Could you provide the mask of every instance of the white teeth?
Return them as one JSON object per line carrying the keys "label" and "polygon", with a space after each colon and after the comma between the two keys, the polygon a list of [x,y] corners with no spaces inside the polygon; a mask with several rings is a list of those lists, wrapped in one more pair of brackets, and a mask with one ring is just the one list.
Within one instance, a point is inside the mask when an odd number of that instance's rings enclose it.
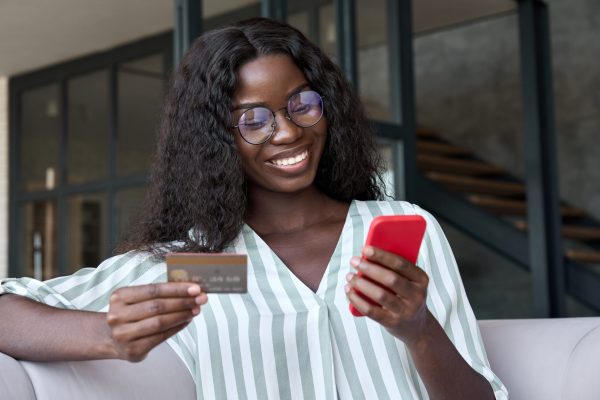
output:
{"label": "white teeth", "polygon": [[304,152],[294,157],[287,158],[283,159],[272,160],[271,162],[279,166],[283,166],[292,165],[296,164],[304,160],[308,157],[308,151],[304,151]]}

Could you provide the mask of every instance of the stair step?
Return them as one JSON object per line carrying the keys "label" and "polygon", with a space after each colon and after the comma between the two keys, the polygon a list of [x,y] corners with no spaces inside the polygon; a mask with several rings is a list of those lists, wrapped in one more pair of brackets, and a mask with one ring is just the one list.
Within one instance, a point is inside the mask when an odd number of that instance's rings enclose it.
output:
{"label": "stair step", "polygon": [[568,225],[563,227],[562,232],[563,236],[569,238],[582,240],[587,241],[600,241],[600,228],[591,227],[571,226]]}
{"label": "stair step", "polygon": [[419,138],[428,139],[439,139],[439,138],[435,133],[434,131],[428,128],[419,127],[418,129],[417,127],[417,135]]}
{"label": "stair step", "polygon": [[571,249],[567,249],[565,254],[567,258],[573,261],[584,263],[600,263],[600,251],[577,250]]}
{"label": "stair step", "polygon": [[451,156],[469,156],[474,153],[470,150],[465,148],[442,142],[424,141],[417,141],[417,149],[418,153],[427,153],[444,155]]}
{"label": "stair step", "polygon": [[[571,225],[563,225],[561,232],[563,237],[571,239],[574,239],[586,241],[600,241],[600,228],[592,227],[581,226]],[[521,220],[515,220],[514,223],[518,230],[525,231],[528,229],[528,222]]]}
{"label": "stair step", "polygon": [[[515,200],[498,198],[489,196],[474,195],[470,195],[466,198],[473,204],[484,207],[493,212],[508,215],[526,215],[527,209],[527,204],[525,200]],[[581,218],[586,215],[584,211],[573,207],[561,206],[561,216],[568,218]]]}
{"label": "stair step", "polygon": [[488,179],[468,177],[437,172],[429,172],[424,175],[434,181],[445,185],[455,190],[473,193],[483,194],[498,195],[514,197],[521,197],[525,195],[525,189],[524,184],[512,182],[499,181]]}
{"label": "stair step", "polygon": [[454,159],[437,155],[419,154],[417,156],[417,163],[420,168],[427,171],[437,171],[460,174],[473,175],[496,175],[505,174],[505,169],[476,160],[470,160]]}

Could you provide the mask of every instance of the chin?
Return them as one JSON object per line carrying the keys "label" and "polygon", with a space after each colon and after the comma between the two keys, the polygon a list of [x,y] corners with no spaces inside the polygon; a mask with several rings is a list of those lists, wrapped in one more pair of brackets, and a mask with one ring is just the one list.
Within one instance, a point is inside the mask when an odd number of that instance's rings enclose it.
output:
{"label": "chin", "polygon": [[310,188],[314,185],[314,176],[301,179],[292,179],[282,182],[273,182],[273,184],[268,187],[271,191],[279,193],[285,193],[290,194],[297,193],[301,192]]}

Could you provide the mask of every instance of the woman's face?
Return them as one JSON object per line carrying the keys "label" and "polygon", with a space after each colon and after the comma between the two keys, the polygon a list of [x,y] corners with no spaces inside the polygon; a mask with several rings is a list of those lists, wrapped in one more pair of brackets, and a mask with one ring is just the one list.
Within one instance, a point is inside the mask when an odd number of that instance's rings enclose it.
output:
{"label": "woman's face", "polygon": [[258,105],[276,112],[276,127],[271,137],[264,143],[258,145],[250,144],[243,139],[238,129],[234,127],[235,142],[240,155],[249,185],[270,191],[285,193],[292,193],[307,188],[313,183],[324,147],[327,133],[327,123],[324,116],[314,126],[303,128],[286,118],[287,114],[285,109],[291,96],[301,91],[311,89],[304,75],[288,55],[266,55],[244,64],[238,71],[238,85],[233,97],[233,125],[237,125],[242,113],[249,108]]}

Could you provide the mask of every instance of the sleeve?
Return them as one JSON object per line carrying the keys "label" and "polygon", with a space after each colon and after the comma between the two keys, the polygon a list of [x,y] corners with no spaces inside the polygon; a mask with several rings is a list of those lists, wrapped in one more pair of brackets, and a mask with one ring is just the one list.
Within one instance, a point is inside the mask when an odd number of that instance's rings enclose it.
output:
{"label": "sleeve", "polygon": [[459,352],[470,366],[489,381],[493,389],[496,399],[508,400],[508,391],[502,382],[491,370],[475,316],[467,298],[456,262],[448,242],[439,224],[431,214],[417,206],[414,206],[416,213],[424,217],[427,223],[426,231],[418,258],[417,264],[426,271],[430,278],[427,302],[429,308]]}
{"label": "sleeve", "polygon": [[106,311],[108,307],[108,300],[113,291],[120,287],[164,281],[166,280],[166,268],[164,264],[154,261],[150,253],[131,252],[112,257],[104,261],[96,268],[84,268],[69,276],[59,277],[44,282],[30,278],[11,278],[0,280],[0,294],[14,294],[24,296],[42,303],[60,308],[64,308],[93,311]]}

